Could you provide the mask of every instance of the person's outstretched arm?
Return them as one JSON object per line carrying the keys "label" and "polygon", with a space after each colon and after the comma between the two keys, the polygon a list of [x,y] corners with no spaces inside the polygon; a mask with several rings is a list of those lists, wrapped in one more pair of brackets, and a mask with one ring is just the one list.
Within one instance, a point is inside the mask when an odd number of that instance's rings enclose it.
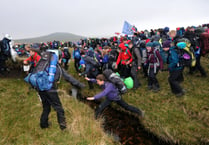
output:
{"label": "person's outstretched arm", "polygon": [[72,76],[65,71],[65,70],[61,68],[62,72],[62,74],[65,80],[69,82],[74,86],[78,88],[83,88],[86,86],[84,84],[77,80]]}

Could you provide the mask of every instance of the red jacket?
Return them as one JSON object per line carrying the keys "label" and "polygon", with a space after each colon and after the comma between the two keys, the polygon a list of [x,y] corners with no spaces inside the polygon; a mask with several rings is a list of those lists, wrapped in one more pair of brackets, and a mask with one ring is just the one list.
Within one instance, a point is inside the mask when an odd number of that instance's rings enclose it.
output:
{"label": "red jacket", "polygon": [[118,66],[121,62],[122,65],[126,65],[126,62],[130,61],[129,62],[131,63],[133,59],[132,60],[132,55],[130,51],[124,44],[125,43],[121,43],[119,46],[120,49],[121,47],[121,50],[117,59],[116,65],[117,64]]}
{"label": "red jacket", "polygon": [[29,62],[27,61],[32,62],[34,63],[34,67],[35,67],[41,58],[40,54],[39,56],[37,52],[34,52],[36,53],[32,56],[31,56],[25,60],[23,60]]}

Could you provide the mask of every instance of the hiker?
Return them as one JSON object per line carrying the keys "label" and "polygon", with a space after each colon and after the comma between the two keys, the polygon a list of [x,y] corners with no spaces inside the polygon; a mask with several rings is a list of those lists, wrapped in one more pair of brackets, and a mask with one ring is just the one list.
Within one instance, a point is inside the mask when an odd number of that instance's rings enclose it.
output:
{"label": "hiker", "polygon": [[9,71],[9,70],[6,66],[6,60],[12,55],[10,54],[12,47],[11,49],[10,43],[12,39],[12,37],[10,35],[6,34],[4,38],[0,41],[0,73],[4,72],[5,71]]}
{"label": "hiker", "polygon": [[169,35],[168,34],[170,29],[168,28],[170,27],[165,27],[162,32],[161,34],[162,42],[162,43],[169,39]]}
{"label": "hiker", "polygon": [[97,100],[103,97],[106,97],[106,100],[99,105],[98,109],[97,109],[95,114],[95,118],[98,118],[106,107],[108,107],[113,102],[117,103],[119,105],[124,108],[124,109],[135,113],[142,117],[144,117],[144,112],[139,109],[127,104],[122,98],[118,91],[118,90],[115,85],[107,81],[106,80],[105,76],[102,74],[99,75],[95,78],[97,79],[94,79],[86,78],[86,80],[96,83],[104,89],[103,91],[93,97],[88,97],[87,100]]}
{"label": "hiker", "polygon": [[159,50],[155,50],[153,47],[153,43],[152,42],[148,42],[146,45],[147,50],[148,54],[148,58],[146,62],[144,63],[148,65],[148,88],[149,90],[153,90],[154,92],[158,92],[160,90],[160,86],[158,81],[156,77],[156,76],[158,73],[158,71],[163,69],[163,61],[161,56],[159,52]]}
{"label": "hiker", "polygon": [[193,67],[190,67],[190,69],[189,73],[192,74],[196,71],[194,70],[199,70],[199,73],[200,71],[202,77],[206,77],[207,75],[204,69],[201,65],[200,60],[201,62],[201,50],[199,42],[195,33],[195,27],[193,26],[191,27],[189,27],[187,32],[185,33],[184,37],[188,39],[189,39],[189,40],[191,44],[191,49],[193,49],[195,53],[196,63],[197,64]]}
{"label": "hiker", "polygon": [[[79,76],[86,76],[90,78],[96,78],[96,76],[97,76],[99,72],[98,69],[100,64],[93,58],[87,55],[85,55],[85,53],[82,49],[81,54],[81,60],[83,61],[80,61],[80,65],[85,68],[85,71],[81,73],[79,73]],[[89,89],[94,89],[93,83],[90,81],[88,81]]]}
{"label": "hiker", "polygon": [[119,64],[120,64],[119,70],[122,78],[126,78],[130,76],[131,69],[130,64],[131,64],[133,59],[132,60],[132,55],[130,51],[127,46],[126,47],[124,43],[128,42],[127,41],[127,40],[126,38],[123,44],[122,42],[119,46],[119,47],[121,50],[117,59],[117,60],[116,64],[115,69],[117,69]]}
{"label": "hiker", "polygon": [[35,48],[31,48],[31,46],[30,45],[26,45],[25,47],[26,51],[28,51],[30,55],[30,57],[24,60],[23,63],[25,65],[29,65],[30,63],[30,68],[29,72],[32,72],[33,70],[34,69],[41,58],[42,57],[38,54],[36,49]]}
{"label": "hiker", "polygon": [[64,113],[64,109],[63,108],[57,92],[57,83],[61,78],[61,76],[63,76],[65,80],[69,82],[74,86],[79,89],[84,87],[85,85],[81,83],[75,79],[64,70],[60,67],[60,66],[62,59],[61,54],[59,57],[60,58],[58,61],[58,56],[55,53],[51,52],[45,52],[40,56],[42,57],[39,62],[33,70],[25,79],[25,81],[29,83],[38,91],[43,107],[43,111],[40,120],[40,126],[43,130],[44,129],[49,127],[48,117],[52,106],[57,113],[57,119],[61,130],[65,130],[67,126]]}
{"label": "hiker", "polygon": [[76,72],[80,72],[79,69],[79,65],[80,67],[79,63],[81,59],[81,56],[79,47],[77,47],[74,43],[73,46],[73,50],[74,48],[73,52],[74,66],[76,70]]}
{"label": "hiker", "polygon": [[148,68],[146,64],[145,66],[145,62],[147,61],[147,52],[146,45],[144,40],[143,39],[140,43],[140,52],[142,60],[141,63],[142,63],[143,73],[145,78],[148,76],[147,71]]}
{"label": "hiker", "polygon": [[169,50],[171,46],[171,42],[172,41],[168,40],[164,42],[162,47],[162,51],[161,49],[160,53],[163,60],[164,66],[163,70],[167,70],[167,68],[165,68],[165,65],[167,65],[168,61]]}
{"label": "hiker", "polygon": [[108,46],[104,46],[103,48],[102,55],[102,70],[104,70],[109,68],[109,51],[112,49]]}
{"label": "hiker", "polygon": [[109,53],[109,69],[114,70],[115,68],[116,63],[119,53],[118,47],[117,44],[116,46],[117,42],[114,42],[113,45],[115,46],[111,47],[111,51]]}
{"label": "hiker", "polygon": [[68,65],[70,58],[71,60],[71,55],[69,51],[69,48],[66,46],[64,46],[62,53],[62,59],[63,57],[62,62],[63,60],[65,70],[68,70]]}
{"label": "hiker", "polygon": [[168,65],[169,71],[169,76],[168,81],[170,85],[172,92],[173,93],[178,97],[184,96],[185,92],[180,85],[184,80],[183,75],[183,71],[184,67],[178,65],[180,61],[179,58],[178,50],[176,49],[179,49],[175,46],[171,46],[173,47],[170,47],[169,52],[168,61],[169,67]]}
{"label": "hiker", "polygon": [[134,45],[132,41],[131,41],[128,43],[129,49],[132,49],[132,58],[133,60],[131,64],[131,75],[134,81],[134,88],[137,89],[141,86],[141,84],[138,79],[138,72],[141,68],[141,55],[139,50],[140,49],[135,46]]}

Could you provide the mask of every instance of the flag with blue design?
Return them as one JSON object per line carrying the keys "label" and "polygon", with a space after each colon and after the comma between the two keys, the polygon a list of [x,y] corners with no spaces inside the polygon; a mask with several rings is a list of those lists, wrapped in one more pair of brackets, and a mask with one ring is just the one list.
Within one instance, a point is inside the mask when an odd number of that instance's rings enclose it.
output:
{"label": "flag with blue design", "polygon": [[128,35],[133,35],[133,33],[137,31],[136,27],[131,25],[131,24],[126,21],[125,20],[123,28],[122,33]]}

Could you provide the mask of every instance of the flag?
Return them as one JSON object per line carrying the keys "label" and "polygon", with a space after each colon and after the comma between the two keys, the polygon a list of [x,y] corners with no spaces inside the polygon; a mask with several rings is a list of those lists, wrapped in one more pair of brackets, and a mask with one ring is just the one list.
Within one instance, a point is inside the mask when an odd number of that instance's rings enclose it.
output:
{"label": "flag", "polygon": [[115,32],[116,35],[120,35],[120,33],[119,32]]}
{"label": "flag", "polygon": [[133,35],[134,32],[137,32],[137,28],[126,21],[125,20],[122,32],[123,33],[127,35]]}

